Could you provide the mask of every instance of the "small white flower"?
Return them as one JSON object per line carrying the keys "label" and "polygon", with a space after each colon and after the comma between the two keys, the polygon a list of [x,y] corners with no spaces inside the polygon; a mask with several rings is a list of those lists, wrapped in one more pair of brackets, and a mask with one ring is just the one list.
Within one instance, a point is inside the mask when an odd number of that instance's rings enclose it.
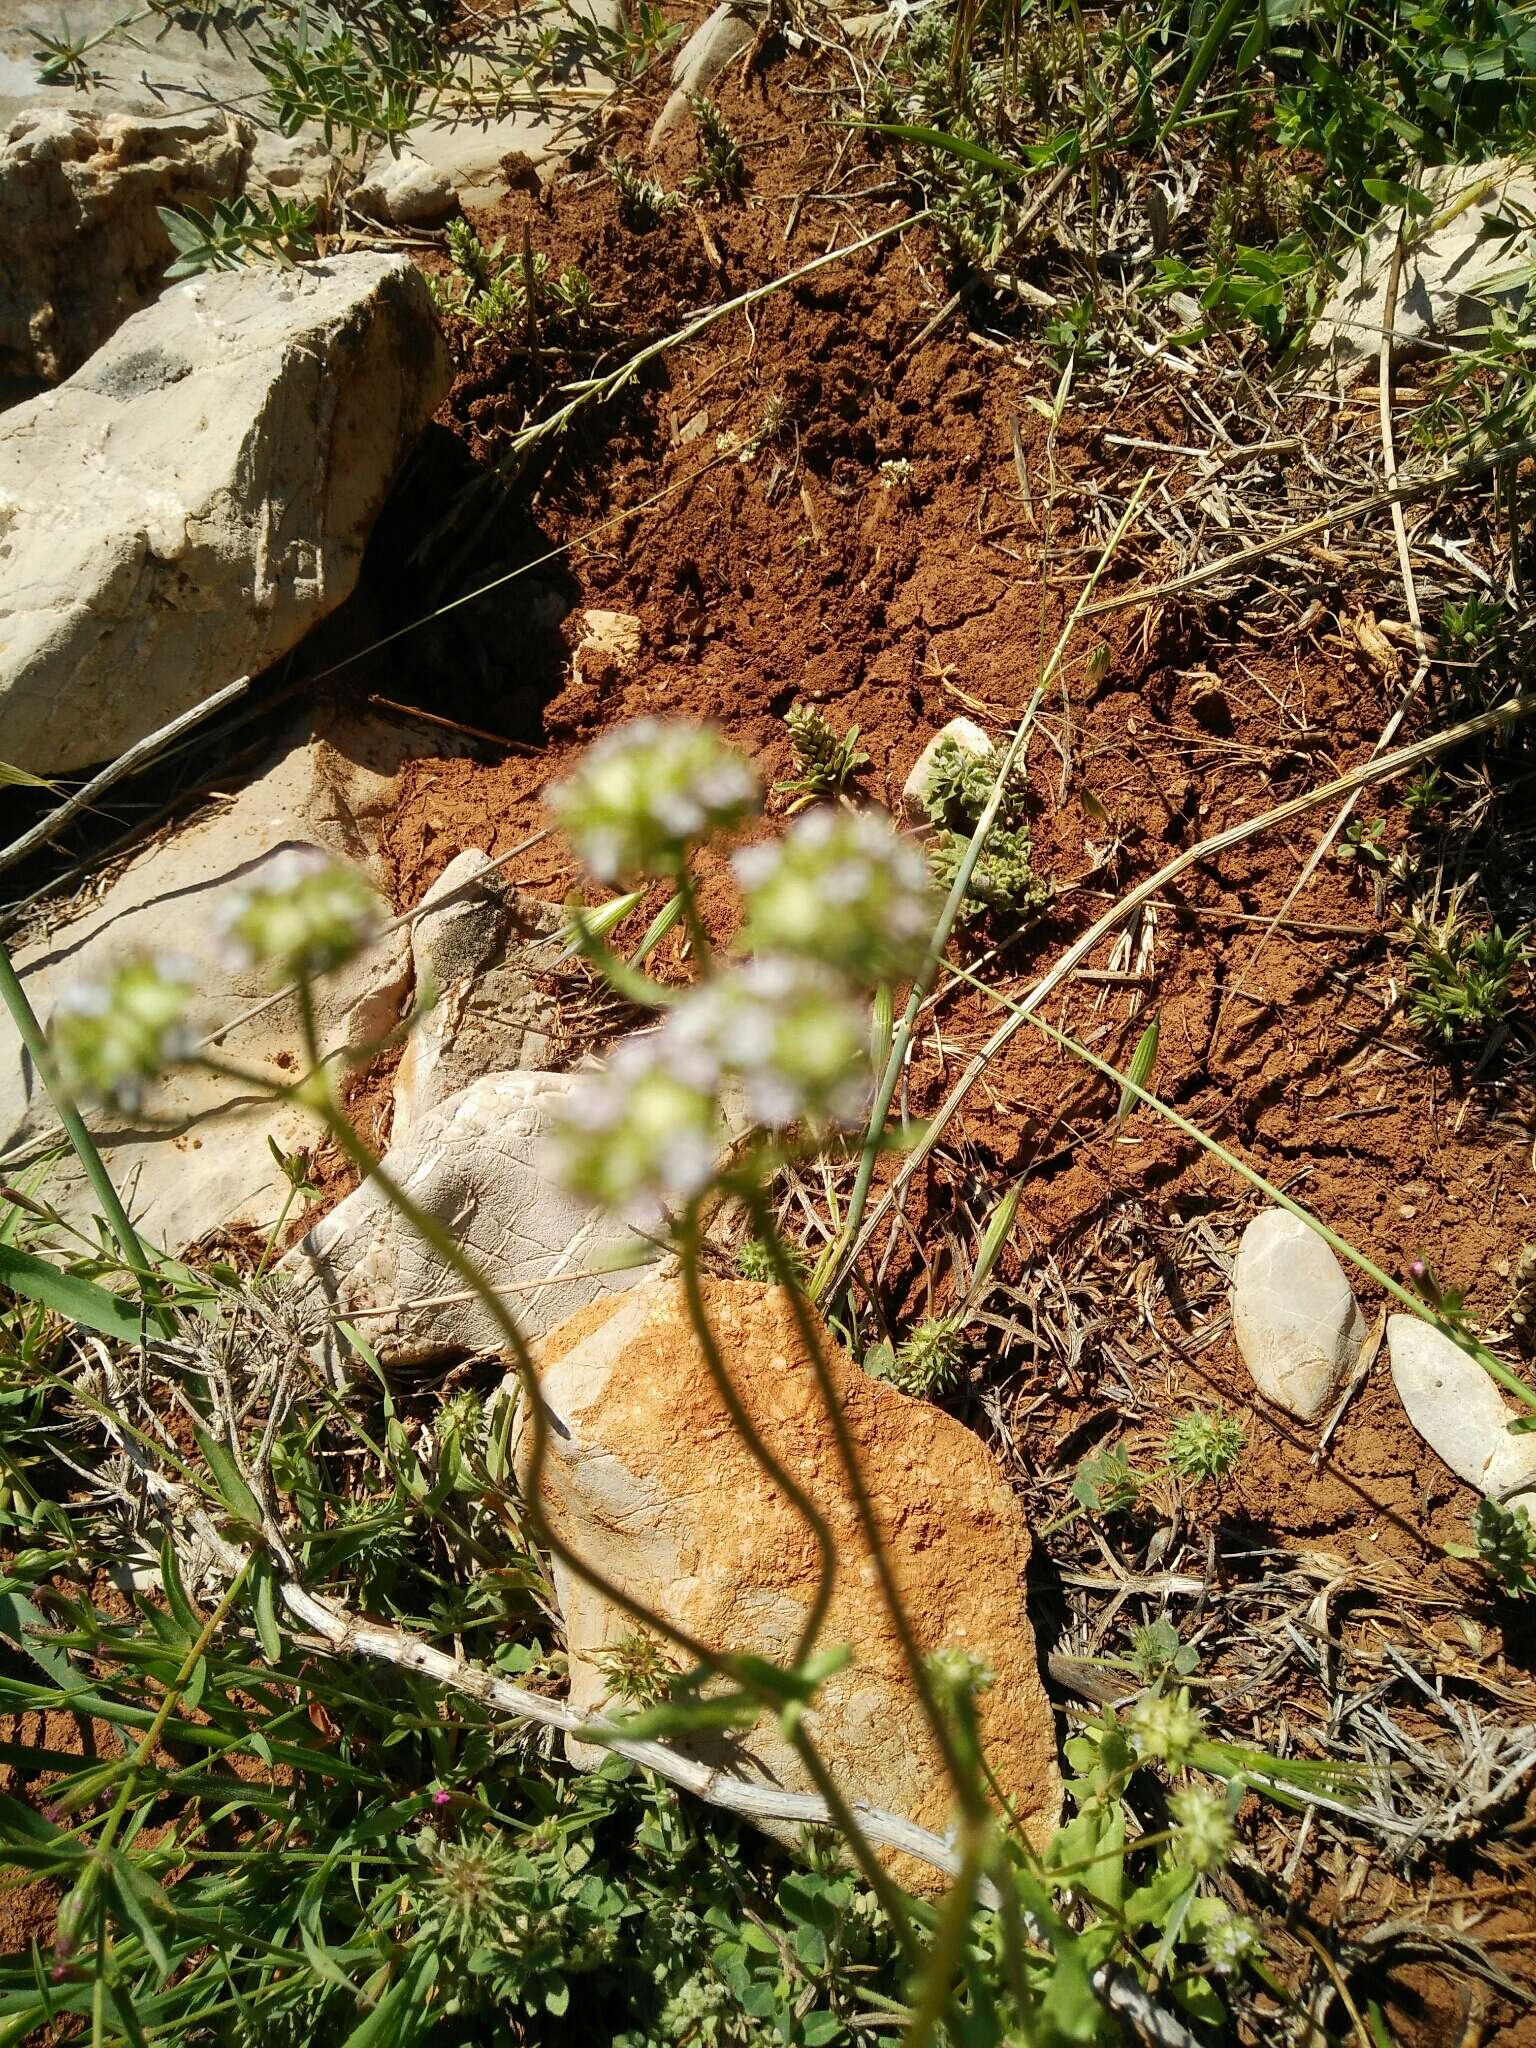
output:
{"label": "small white flower", "polygon": [[1227,1914],[1208,1930],[1203,1943],[1207,1967],[1216,1974],[1229,1975],[1263,1949],[1256,1929],[1249,1919],[1242,1915]]}
{"label": "small white flower", "polygon": [[715,830],[732,825],[759,808],[761,786],[747,760],[728,746],[714,727],[648,718],[607,734],[587,750],[569,778],[548,790],[547,801],[567,839],[595,879],[613,884],[632,877],[674,874],[688,844]]}
{"label": "small white flower", "polygon": [[675,1042],[677,1057],[697,1062],[696,1072],[739,1079],[754,1123],[773,1130],[800,1123],[818,1127],[858,1122],[867,1106],[871,1081],[868,1021],[839,977],[813,962],[765,955],[695,990],[675,1011],[662,1034]]}
{"label": "small white flower", "polygon": [[709,1063],[678,1047],[665,1028],[652,1036],[627,1040],[617,1048],[604,1071],[581,1077],[556,1122],[551,1149],[554,1174],[570,1191],[606,1209],[623,1209],[644,1200],[666,1203],[691,1199],[710,1183],[724,1138]]}
{"label": "small white flower", "polygon": [[1233,1825],[1225,1799],[1199,1785],[1190,1785],[1172,1793],[1169,1799],[1169,1809],[1176,1826],[1176,1852],[1196,1871],[1208,1871],[1223,1865],[1231,1851],[1234,1835]]}
{"label": "small white flower", "polygon": [[1176,1770],[1188,1763],[1194,1747],[1204,1735],[1204,1721],[1199,1711],[1191,1706],[1188,1689],[1181,1688],[1172,1695],[1155,1693],[1146,1695],[1134,1703],[1127,1714],[1127,1728],[1138,1755],[1149,1760],[1160,1760]]}
{"label": "small white flower", "polygon": [[214,915],[223,959],[234,970],[262,967],[278,980],[298,979],[328,972],[355,954],[378,925],[379,902],[356,869],[313,848],[292,848],[277,854],[250,883],[233,889],[222,898]]}
{"label": "small white flower", "polygon": [[137,1107],[146,1083],[195,1050],[195,1038],[185,1024],[185,1014],[195,993],[198,971],[195,963],[177,956],[136,956],[120,963],[105,979],[82,983],[66,992],[55,1011],[52,1023],[53,1048],[67,1086],[75,1093],[101,1097],[128,1113]]}
{"label": "small white flower", "polygon": [[896,833],[885,813],[822,808],[805,814],[777,844],[752,846],[734,857],[735,872],[748,902],[748,944],[761,953],[786,953],[814,958],[868,982],[905,979],[917,970],[938,911],[926,863],[916,846]]}

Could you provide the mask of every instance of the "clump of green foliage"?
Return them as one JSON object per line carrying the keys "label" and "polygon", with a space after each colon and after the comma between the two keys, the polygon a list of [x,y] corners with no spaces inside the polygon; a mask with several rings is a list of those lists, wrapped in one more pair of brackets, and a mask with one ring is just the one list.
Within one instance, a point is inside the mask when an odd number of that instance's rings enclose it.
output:
{"label": "clump of green foliage", "polygon": [[914,1397],[937,1398],[952,1390],[957,1382],[963,1358],[961,1323],[955,1317],[931,1316],[920,1321],[896,1346],[884,1341],[870,1349],[864,1360],[864,1369],[872,1376]]}
{"label": "clump of green foliage", "polygon": [[638,232],[644,232],[658,225],[668,212],[675,210],[682,202],[681,195],[669,191],[656,180],[647,176],[626,158],[613,158],[607,165],[607,173],[616,191],[620,216],[625,225]]}
{"label": "clump of green foliage", "polygon": [[1454,910],[1436,927],[1422,921],[1416,922],[1407,961],[1408,983],[1406,1005],[1409,1016],[1428,1035],[1449,1046],[1474,1038],[1485,1038],[1504,1021],[1510,1005],[1512,977],[1529,962],[1529,949],[1523,934],[1505,935],[1497,925],[1483,930],[1467,925]]}
{"label": "clump of green foliage", "polygon": [[594,302],[591,281],[578,266],[566,266],[554,274],[546,254],[526,248],[508,252],[504,236],[487,246],[469,223],[461,217],[449,223],[446,239],[450,268],[446,275],[428,277],[429,289],[439,314],[466,322],[480,342],[492,336],[515,336],[531,348],[554,341],[567,345],[588,335],[594,323]]}
{"label": "clump of green foliage", "polygon": [[1088,1512],[1107,1515],[1133,1512],[1139,1504],[1146,1485],[1145,1476],[1135,1469],[1124,1451],[1109,1447],[1082,1460],[1073,1479],[1071,1491],[1077,1504]]}
{"label": "clump of green foliage", "polygon": [[832,800],[851,792],[859,773],[870,765],[870,757],[859,745],[859,728],[855,723],[839,735],[815,704],[803,704],[793,707],[784,717],[796,758],[797,775],[775,785],[777,792],[797,797],[793,810],[809,802]]}
{"label": "clump of green foliage", "polygon": [[260,202],[244,194],[229,200],[213,199],[205,212],[191,206],[183,208],[158,207],[157,211],[176,254],[165,275],[175,280],[207,271],[240,269],[253,259],[285,267],[315,254],[315,206],[270,195]]}
{"label": "clump of green foliage", "polygon": [[1178,1476],[1199,1483],[1217,1483],[1231,1476],[1237,1469],[1246,1446],[1245,1434],[1237,1418],[1220,1409],[1210,1410],[1195,1409],[1174,1423],[1168,1433],[1163,1454],[1167,1463]]}
{"label": "clump of green foliage", "polygon": [[697,128],[700,152],[699,167],[689,180],[689,188],[697,195],[727,200],[739,197],[745,184],[746,166],[742,149],[723,112],[715,102],[702,93],[689,93],[689,103]]}
{"label": "clump of green foliage", "polygon": [[[1048,904],[1052,890],[1033,868],[1031,842],[1025,818],[1025,781],[1018,772],[1011,776],[984,847],[967,887],[965,914],[974,917],[989,911],[1029,917]],[[950,738],[936,751],[923,801],[934,829],[929,858],[940,887],[951,886],[989,797],[998,767],[994,756],[979,760]]]}
{"label": "clump of green foliage", "polygon": [[1525,1506],[1512,1509],[1490,1499],[1478,1503],[1470,1518],[1475,1547],[1449,1546],[1453,1555],[1478,1560],[1506,1591],[1521,1597],[1536,1596],[1536,1531]]}

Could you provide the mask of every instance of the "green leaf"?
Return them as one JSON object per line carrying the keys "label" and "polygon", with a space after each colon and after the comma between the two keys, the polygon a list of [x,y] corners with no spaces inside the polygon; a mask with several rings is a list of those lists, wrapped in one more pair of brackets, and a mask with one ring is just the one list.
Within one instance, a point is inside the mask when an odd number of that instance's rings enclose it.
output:
{"label": "green leaf", "polygon": [[108,1872],[109,1888],[122,1917],[138,1936],[163,1979],[171,1971],[171,1960],[155,1922],[155,1917],[170,1917],[170,1903],[162,1888],[128,1857],[111,1852]]}
{"label": "green leaf", "polygon": [[229,1449],[200,1426],[194,1424],[194,1434],[225,1506],[234,1514],[257,1529],[262,1527],[262,1513],[259,1503],[239,1470]]}
{"label": "green leaf", "polygon": [[802,2025],[801,2038],[808,2048],[828,2048],[828,2045],[843,2038],[845,2030],[837,2015],[829,2012],[817,2012],[807,2015]]}
{"label": "green leaf", "polygon": [[1433,202],[1426,193],[1388,178],[1364,177],[1361,182],[1366,193],[1384,207],[1394,207],[1405,209],[1417,218],[1426,218],[1433,212]]}
{"label": "green leaf", "polygon": [[254,1581],[254,1609],[257,1632],[268,1663],[279,1665],[282,1659],[282,1642],[277,1619],[273,1569],[266,1555],[259,1555],[252,1560],[252,1573]]}
{"label": "green leaf", "polygon": [[58,794],[59,784],[14,765],[0,761],[0,786],[32,787],[45,789]]}
{"label": "green leaf", "polygon": [[43,1259],[0,1242],[0,1285],[17,1295],[36,1302],[69,1318],[74,1324],[135,1344],[141,1337],[141,1319],[137,1310],[93,1283],[66,1272]]}
{"label": "green leaf", "polygon": [[1114,1121],[1117,1126],[1123,1124],[1139,1105],[1136,1089],[1148,1090],[1155,1067],[1159,1048],[1160,1018],[1154,1015],[1142,1033],[1127,1071],[1126,1082],[1121,1091]]}
{"label": "green leaf", "polygon": [[867,131],[923,145],[977,164],[1009,179],[1020,180],[1027,178],[1027,167],[950,133],[919,125],[892,123],[858,123]]}

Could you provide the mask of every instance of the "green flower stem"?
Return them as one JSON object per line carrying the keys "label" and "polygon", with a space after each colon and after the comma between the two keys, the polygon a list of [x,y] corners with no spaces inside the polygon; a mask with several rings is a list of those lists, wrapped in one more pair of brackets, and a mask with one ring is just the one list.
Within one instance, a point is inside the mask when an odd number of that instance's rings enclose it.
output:
{"label": "green flower stem", "polygon": [[[596,1571],[551,1529],[542,1507],[542,1476],[548,1443],[549,1420],[527,1342],[510,1312],[445,1226],[418,1206],[381,1166],[357,1134],[337,1102],[328,1069],[320,1059],[312,993],[307,983],[300,983],[299,1010],[310,1071],[289,1093],[318,1113],[346,1157],[365,1178],[372,1180],[405,1220],[486,1308],[512,1355],[528,1408],[532,1437],[530,1472],[525,1494],[529,1522],[535,1538],[598,1594],[686,1652],[697,1664],[728,1677],[772,1711],[783,1708],[780,1695],[732,1657],[720,1655]],[[831,1777],[802,1724],[792,1739],[905,1947],[914,1944],[906,1914],[846,1800]]]}
{"label": "green flower stem", "polygon": [[1252,1187],[1307,1226],[1338,1255],[1364,1273],[1398,1303],[1445,1335],[1529,1410],[1536,1413],[1536,1392],[1466,1331],[1355,1248],[1313,1214],[1188,1119],[1098,1055],[961,967],[954,967],[954,973],[994,1001],[1030,1023],[1042,1036],[1068,1051],[1186,1135]]}
{"label": "green flower stem", "polygon": [[154,1308],[155,1318],[162,1330],[171,1329],[167,1311],[158,1303],[159,1291],[147,1253],[118,1195],[100,1153],[55,1066],[44,1032],[3,942],[0,942],[0,995],[58,1115],[62,1127],[84,1171],[124,1261],[139,1282],[145,1301]]}
{"label": "green flower stem", "polygon": [[936,1698],[895,1579],[886,1546],[805,1294],[777,1230],[772,1209],[760,1190],[752,1187],[744,1194],[755,1236],[765,1245],[776,1278],[788,1297],[799,1336],[811,1364],[890,1619],[931,1734],[953,1788],[961,1813],[971,1822],[980,1823],[989,1813],[976,1771],[968,1770],[953,1732]]}
{"label": "green flower stem", "polygon": [[904,2048],[928,2048],[952,2002],[952,1984],[961,1965],[976,1901],[976,1890],[986,1859],[991,1830],[987,1822],[970,1822],[963,1828],[960,1846],[961,1868],[943,1902],[940,1918],[916,1991],[911,2019],[903,2037]]}
{"label": "green flower stem", "polygon": [[997,768],[988,800],[960,859],[949,891],[911,989],[906,1007],[878,1084],[849,1208],[838,1238],[836,1260],[824,1260],[822,1267],[834,1292],[848,1277],[844,1267],[862,1220],[886,1123],[923,1006],[941,964],[952,931],[1019,758],[1023,754],[1039,708],[1058,670],[1081,616],[1137,510],[1151,480],[1150,475],[1138,485],[1100,555],[1045,664],[1022,717]]}

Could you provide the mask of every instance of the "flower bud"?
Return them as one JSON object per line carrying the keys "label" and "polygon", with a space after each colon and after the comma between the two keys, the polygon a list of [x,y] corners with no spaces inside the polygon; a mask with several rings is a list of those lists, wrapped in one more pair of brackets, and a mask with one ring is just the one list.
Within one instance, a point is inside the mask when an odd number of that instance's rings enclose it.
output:
{"label": "flower bud", "polygon": [[898,835],[882,812],[851,813],[825,806],[801,817],[780,842],[744,848],[733,862],[748,905],[747,942],[754,951],[810,957],[867,982],[905,980],[918,969],[939,908],[924,859],[914,844]]}
{"label": "flower bud", "polygon": [[733,825],[759,808],[761,788],[750,764],[710,726],[647,718],[607,734],[586,751],[570,776],[547,791],[547,803],[574,851],[597,880],[612,883],[639,876],[674,874],[688,845],[712,831]]}

